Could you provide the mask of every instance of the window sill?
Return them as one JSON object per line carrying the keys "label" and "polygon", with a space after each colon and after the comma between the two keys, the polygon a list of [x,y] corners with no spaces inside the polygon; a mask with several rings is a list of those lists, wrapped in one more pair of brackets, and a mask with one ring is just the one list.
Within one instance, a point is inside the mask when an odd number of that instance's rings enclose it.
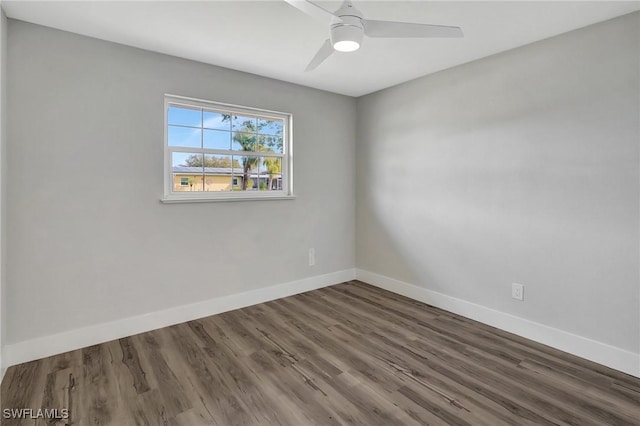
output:
{"label": "window sill", "polygon": [[193,203],[225,202],[252,201],[290,200],[296,199],[296,195],[264,195],[262,196],[249,196],[227,197],[214,198],[212,197],[169,197],[161,198],[160,201],[164,204]]}

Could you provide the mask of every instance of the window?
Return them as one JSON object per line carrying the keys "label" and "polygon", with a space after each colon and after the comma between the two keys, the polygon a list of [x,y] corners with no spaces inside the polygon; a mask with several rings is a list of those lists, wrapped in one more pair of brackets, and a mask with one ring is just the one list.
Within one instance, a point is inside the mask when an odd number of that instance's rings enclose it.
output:
{"label": "window", "polygon": [[167,95],[165,99],[165,189],[163,202],[231,200],[293,198],[292,183],[291,128],[292,118],[291,114],[230,105]]}

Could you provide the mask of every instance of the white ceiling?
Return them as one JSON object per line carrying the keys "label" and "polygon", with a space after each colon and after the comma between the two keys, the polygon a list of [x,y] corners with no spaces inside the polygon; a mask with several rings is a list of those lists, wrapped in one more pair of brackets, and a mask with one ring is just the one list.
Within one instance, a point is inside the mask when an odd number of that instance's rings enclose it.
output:
{"label": "white ceiling", "polygon": [[[360,50],[353,53],[336,53],[317,69],[306,74],[303,70],[328,35],[328,28],[281,0],[263,1],[29,1],[5,0],[1,4],[9,17],[136,47],[261,75],[352,96],[363,95],[428,74],[618,16],[640,9],[640,1],[617,2],[613,1],[588,2],[568,1],[543,2],[535,1],[488,2],[480,1],[353,1],[368,19],[404,21],[461,26],[465,34],[464,39],[365,39]],[[340,5],[340,1],[318,1],[325,9],[336,10]]]}

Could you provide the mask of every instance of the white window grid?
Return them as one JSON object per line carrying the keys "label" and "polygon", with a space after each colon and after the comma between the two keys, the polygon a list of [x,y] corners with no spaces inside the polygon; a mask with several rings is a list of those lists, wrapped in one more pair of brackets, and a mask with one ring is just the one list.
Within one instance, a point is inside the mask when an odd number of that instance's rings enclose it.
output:
{"label": "white window grid", "polygon": [[[165,188],[163,201],[170,202],[174,201],[241,200],[293,198],[293,166],[292,137],[293,119],[292,114],[281,112],[216,102],[174,95],[165,95],[164,112],[164,132],[165,170]],[[168,112],[170,106],[174,106],[195,109],[200,109],[203,113],[207,111],[217,113],[256,118],[266,120],[279,120],[283,122],[283,134],[282,153],[272,152],[262,152],[205,148],[202,139],[200,148],[189,147],[169,146],[168,135]],[[244,156],[261,157],[274,157],[282,159],[281,179],[282,183],[281,189],[266,191],[211,191],[185,192],[173,190],[173,178],[172,153],[196,153],[197,154],[240,157]],[[188,126],[175,126],[179,127],[190,127]]]}

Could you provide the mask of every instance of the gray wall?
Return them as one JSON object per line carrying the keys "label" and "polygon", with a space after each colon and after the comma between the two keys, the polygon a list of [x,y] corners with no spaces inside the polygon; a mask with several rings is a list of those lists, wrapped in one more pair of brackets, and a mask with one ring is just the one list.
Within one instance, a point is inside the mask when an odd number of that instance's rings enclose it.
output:
{"label": "gray wall", "polygon": [[[355,170],[354,165],[356,103],[352,98],[84,37],[9,19],[8,62],[9,86],[8,173],[8,315],[7,344],[94,324],[354,267]],[[294,113],[295,200],[164,205],[159,201],[163,194],[163,95],[168,93]],[[307,250],[316,248],[316,267],[307,266]]]}
{"label": "gray wall", "polygon": [[[358,100],[356,251],[357,267],[600,341],[637,353],[640,345],[639,302],[639,77],[639,14],[635,13],[418,79],[362,98]],[[526,284],[524,303],[510,298],[511,282]]]}
{"label": "gray wall", "polygon": [[6,71],[7,41],[7,19],[3,10],[0,7],[0,382],[4,373],[4,366],[2,362],[2,352],[6,335],[6,307],[5,286],[6,266],[5,261],[6,257],[5,242],[6,218],[6,179],[5,179],[7,167],[6,155],[6,117],[7,75]]}

